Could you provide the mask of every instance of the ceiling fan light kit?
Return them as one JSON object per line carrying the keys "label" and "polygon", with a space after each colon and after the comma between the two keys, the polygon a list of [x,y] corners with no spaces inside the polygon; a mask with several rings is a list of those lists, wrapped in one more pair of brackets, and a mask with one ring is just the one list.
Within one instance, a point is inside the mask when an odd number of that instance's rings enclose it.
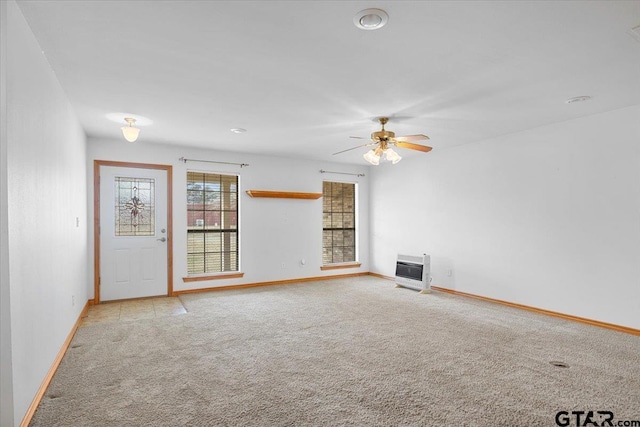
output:
{"label": "ceiling fan light kit", "polygon": [[124,126],[121,128],[123,135],[126,140],[130,142],[135,142],[137,139],[140,131],[141,130],[132,126],[136,123],[136,119],[129,117],[125,117],[124,119],[128,124],[128,126]]}
{"label": "ceiling fan light kit", "polygon": [[378,149],[373,149],[364,154],[363,156],[366,161],[373,165],[379,165],[380,159],[381,157],[376,151],[380,150]]}
{"label": "ceiling fan light kit", "polygon": [[[385,158],[393,164],[396,164],[403,158],[389,146],[394,146],[418,151],[427,152],[431,151],[432,147],[413,143],[413,141],[429,140],[428,136],[422,134],[401,136],[396,137],[394,132],[385,130],[384,125],[390,120],[386,117],[380,117],[378,120],[381,125],[381,130],[372,132],[370,137],[371,142],[355,147],[333,153],[335,155],[358,148],[375,145],[376,146],[363,155],[364,159],[372,165],[379,165],[381,157],[384,153]],[[352,138],[363,139],[359,137],[351,137]]]}
{"label": "ceiling fan light kit", "polygon": [[384,149],[384,150],[379,147],[371,150],[364,154],[363,156],[366,161],[373,165],[379,165],[381,158],[384,153],[386,160],[392,162],[392,164],[397,164],[402,158],[400,155],[390,148]]}
{"label": "ceiling fan light kit", "polygon": [[384,152],[387,160],[392,162],[392,164],[397,164],[402,158],[400,155],[390,148],[389,148]]}

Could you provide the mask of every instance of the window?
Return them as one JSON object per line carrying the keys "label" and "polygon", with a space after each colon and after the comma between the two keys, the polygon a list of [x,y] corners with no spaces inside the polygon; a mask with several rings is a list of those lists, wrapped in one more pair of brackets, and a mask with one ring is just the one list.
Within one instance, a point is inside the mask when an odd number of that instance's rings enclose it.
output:
{"label": "window", "polygon": [[350,262],[356,262],[356,251],[355,190],[355,184],[351,183],[330,182],[324,181],[323,186],[323,264]]}
{"label": "window", "polygon": [[155,179],[149,178],[115,177],[115,224],[114,228],[115,232],[115,236],[155,236]]}
{"label": "window", "polygon": [[233,175],[226,175],[196,172],[188,171],[187,176],[187,252],[188,274],[193,275],[199,274],[232,271],[238,271],[238,177]]}

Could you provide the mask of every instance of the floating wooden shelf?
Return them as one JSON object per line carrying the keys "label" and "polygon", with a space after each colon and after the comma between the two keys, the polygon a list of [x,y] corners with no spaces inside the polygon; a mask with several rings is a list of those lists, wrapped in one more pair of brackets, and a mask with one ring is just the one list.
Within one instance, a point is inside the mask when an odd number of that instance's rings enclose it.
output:
{"label": "floating wooden shelf", "polygon": [[247,190],[246,192],[249,196],[253,197],[270,198],[280,198],[303,199],[318,199],[322,197],[322,193],[291,192],[283,191],[252,190]]}

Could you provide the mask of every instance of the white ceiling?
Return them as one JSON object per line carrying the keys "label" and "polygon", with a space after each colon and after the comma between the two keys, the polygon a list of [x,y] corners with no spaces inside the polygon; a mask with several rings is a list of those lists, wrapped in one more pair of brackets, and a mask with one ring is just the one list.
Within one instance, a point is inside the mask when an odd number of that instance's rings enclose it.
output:
{"label": "white ceiling", "polygon": [[[364,148],[335,156],[330,154],[360,144],[348,136],[365,136],[377,129],[376,116],[392,116],[387,128],[398,135],[424,133],[432,138],[427,142],[437,150],[640,103],[640,40],[630,30],[640,24],[640,1],[138,1],[31,1],[17,1],[89,136],[121,138],[120,125],[105,118],[108,113],[120,112],[149,117],[154,124],[143,127],[137,144],[167,143],[215,149],[364,164]],[[363,31],[352,25],[355,13],[369,7],[383,8],[389,15],[389,23],[378,31]],[[592,101],[566,104],[566,98],[590,94]],[[398,149],[402,156],[426,156],[430,154]],[[237,126],[248,130],[243,135],[229,132]]]}

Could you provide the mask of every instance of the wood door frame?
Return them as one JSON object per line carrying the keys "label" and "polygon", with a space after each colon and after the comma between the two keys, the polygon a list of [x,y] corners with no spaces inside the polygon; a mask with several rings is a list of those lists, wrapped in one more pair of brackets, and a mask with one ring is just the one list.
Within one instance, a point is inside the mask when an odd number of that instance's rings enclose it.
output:
{"label": "wood door frame", "polygon": [[100,160],[94,160],[94,268],[94,304],[100,304],[100,166],[164,170],[167,174],[167,237],[168,241],[167,250],[167,296],[173,296],[173,237],[172,214],[172,165],[166,165],[125,162]]}

